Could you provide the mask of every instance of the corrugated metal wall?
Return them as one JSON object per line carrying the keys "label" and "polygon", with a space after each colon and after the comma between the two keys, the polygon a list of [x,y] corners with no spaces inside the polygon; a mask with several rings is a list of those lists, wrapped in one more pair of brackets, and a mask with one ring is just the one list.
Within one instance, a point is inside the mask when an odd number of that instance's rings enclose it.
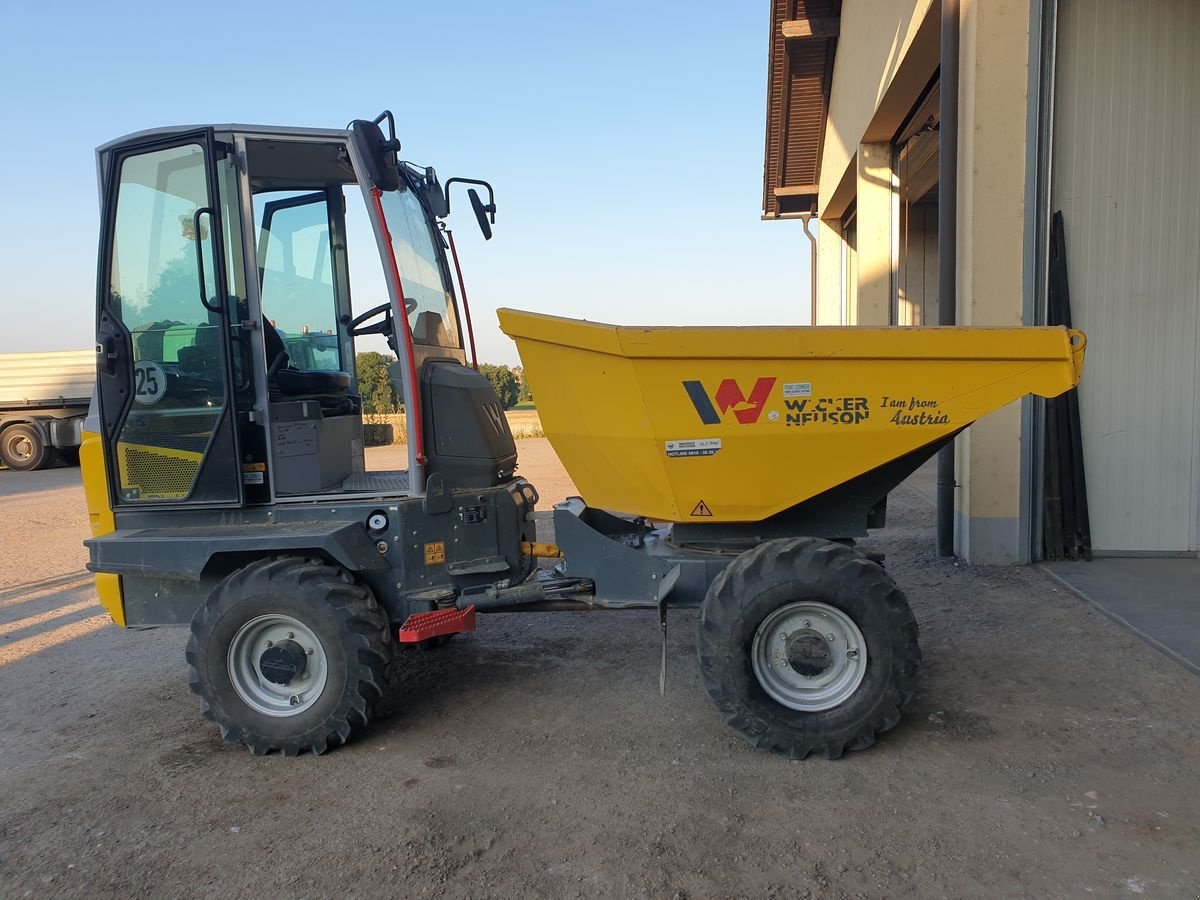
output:
{"label": "corrugated metal wall", "polygon": [[1074,323],[1089,334],[1088,357],[1080,394],[1094,548],[1102,552],[1186,552],[1200,549],[1200,111],[1200,4],[1193,0],[1060,0],[1055,93],[1052,207],[1064,211]]}

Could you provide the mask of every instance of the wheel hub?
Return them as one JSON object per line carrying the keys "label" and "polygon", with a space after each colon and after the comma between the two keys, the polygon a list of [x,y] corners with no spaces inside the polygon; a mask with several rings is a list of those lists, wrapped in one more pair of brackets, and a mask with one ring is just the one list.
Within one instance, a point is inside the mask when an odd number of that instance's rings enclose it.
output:
{"label": "wheel hub", "polygon": [[867,648],[861,630],[847,614],[832,605],[816,601],[798,601],[779,608],[766,617],[756,631],[751,649],[752,667],[759,684],[770,697],[789,708],[806,712],[818,712],[834,708],[847,701],[857,690],[865,675],[867,663]]}
{"label": "wheel hub", "polygon": [[273,684],[288,685],[295,679],[303,675],[307,666],[307,654],[303,647],[293,640],[285,640],[266,649],[259,659],[259,669],[263,677]]}
{"label": "wheel hub", "polygon": [[816,677],[829,669],[833,663],[830,647],[826,637],[807,628],[787,635],[784,651],[785,658],[794,671],[805,677]]}
{"label": "wheel hub", "polygon": [[273,717],[288,717],[302,713],[316,703],[324,691],[329,670],[325,649],[313,629],[294,617],[282,614],[268,614],[251,619],[237,630],[227,649],[227,671],[234,690],[247,705],[258,712]]}
{"label": "wheel hub", "polygon": [[22,462],[28,461],[33,456],[33,446],[31,441],[23,435],[18,435],[9,441],[8,449],[12,457],[17,459]]}

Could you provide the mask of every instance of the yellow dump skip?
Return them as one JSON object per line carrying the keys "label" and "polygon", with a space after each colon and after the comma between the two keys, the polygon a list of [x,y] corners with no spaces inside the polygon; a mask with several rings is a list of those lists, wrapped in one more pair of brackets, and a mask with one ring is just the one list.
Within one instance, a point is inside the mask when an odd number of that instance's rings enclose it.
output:
{"label": "yellow dump skip", "polygon": [[500,328],[516,341],[545,431],[587,504],[669,522],[749,522],[761,520],[930,443],[1027,394],[1055,397],[1077,384],[1083,367],[1084,334],[1060,328],[619,327],[501,308]]}

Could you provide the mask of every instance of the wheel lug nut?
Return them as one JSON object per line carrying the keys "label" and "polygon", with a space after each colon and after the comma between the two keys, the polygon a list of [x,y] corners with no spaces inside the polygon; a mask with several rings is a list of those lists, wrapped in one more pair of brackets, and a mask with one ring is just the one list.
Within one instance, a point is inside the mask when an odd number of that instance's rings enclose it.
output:
{"label": "wheel lug nut", "polygon": [[273,641],[269,640],[268,639],[265,643],[268,648],[273,646]]}
{"label": "wheel lug nut", "polygon": [[802,624],[804,628],[810,628],[812,623],[808,620],[804,620]]}
{"label": "wheel lug nut", "polygon": [[826,636],[827,640],[831,642],[835,640],[835,637],[833,633],[828,633]]}
{"label": "wheel lug nut", "polygon": [[292,640],[290,639],[294,639],[295,636],[293,632],[288,632],[287,635],[287,639]]}
{"label": "wheel lug nut", "polygon": [[306,650],[305,651],[307,655],[313,655],[314,651],[314,649],[310,647],[311,648],[306,648]]}

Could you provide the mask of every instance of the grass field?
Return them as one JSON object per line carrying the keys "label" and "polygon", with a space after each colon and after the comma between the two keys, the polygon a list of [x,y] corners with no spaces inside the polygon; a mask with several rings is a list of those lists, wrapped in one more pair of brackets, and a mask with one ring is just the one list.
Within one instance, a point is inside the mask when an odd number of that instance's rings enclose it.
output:
{"label": "grass field", "polygon": [[[533,406],[528,404],[527,408],[515,408],[505,412],[515,440],[545,437],[542,429],[539,415]],[[391,425],[395,444],[406,444],[407,437],[404,414],[383,415],[364,415],[364,425]],[[373,439],[368,430],[368,445],[376,445],[381,442]]]}

